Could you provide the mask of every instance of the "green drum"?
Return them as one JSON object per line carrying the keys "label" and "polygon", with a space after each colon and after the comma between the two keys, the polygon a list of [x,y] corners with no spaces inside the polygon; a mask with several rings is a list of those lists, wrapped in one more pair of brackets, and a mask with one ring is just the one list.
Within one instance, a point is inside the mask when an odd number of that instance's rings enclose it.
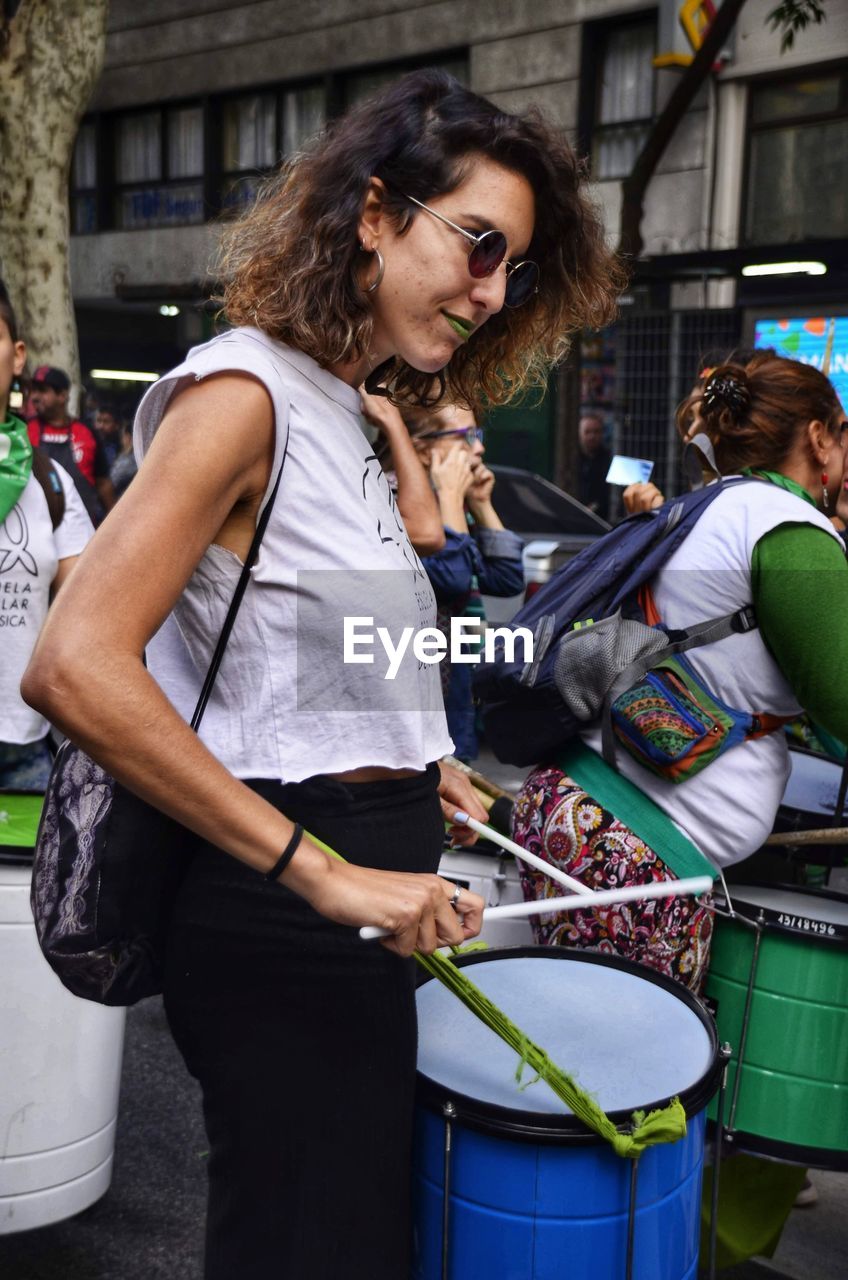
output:
{"label": "green drum", "polygon": [[44,800],[43,793],[0,790],[0,854],[8,864],[16,860],[31,862]]}
{"label": "green drum", "polygon": [[728,1073],[726,1136],[738,1149],[822,1168],[848,1170],[848,897],[829,891],[780,886],[732,885],[732,912],[725,898],[717,894],[715,928],[706,997],[715,1014],[720,1039],[734,1049]]}

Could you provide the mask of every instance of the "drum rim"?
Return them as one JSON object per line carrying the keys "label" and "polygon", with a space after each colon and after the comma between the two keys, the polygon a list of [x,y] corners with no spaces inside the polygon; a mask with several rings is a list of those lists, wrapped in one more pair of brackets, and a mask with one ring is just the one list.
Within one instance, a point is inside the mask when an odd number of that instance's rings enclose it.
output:
{"label": "drum rim", "polygon": [[[755,923],[754,913],[763,912],[765,918],[763,925],[764,929],[809,941],[839,948],[848,947],[848,924],[832,926],[835,931],[832,935],[797,928],[780,922],[778,917],[782,913],[772,908],[749,902],[738,896],[738,891],[746,889],[772,889],[795,893],[801,892],[806,897],[824,899],[841,903],[848,907],[848,894],[824,888],[793,885],[780,882],[775,883],[753,881],[740,885],[730,885],[730,896],[733,901],[735,913],[750,923]],[[714,899],[715,905],[726,907],[727,900],[723,887],[716,886]],[[732,918],[721,912],[721,918],[733,923]],[[750,910],[740,910],[740,904]]]}
{"label": "drum rim", "polygon": [[9,846],[0,845],[0,865],[13,866],[24,866],[31,865],[34,859],[34,848],[30,846]]}
{"label": "drum rim", "polygon": [[787,748],[790,755],[796,754],[806,756],[810,758],[832,764],[840,768],[844,768],[845,760],[841,760],[826,753],[814,750],[799,743],[787,742]]}
{"label": "drum rim", "polygon": [[[848,1149],[825,1148],[794,1144],[781,1140],[767,1138],[742,1129],[735,1129],[726,1133],[725,1141],[730,1141],[734,1150],[807,1167],[838,1172],[848,1172]],[[709,1128],[715,1133],[715,1122],[709,1121]]]}
{"label": "drum rim", "polygon": [[[717,1031],[712,1016],[702,1001],[680,983],[643,964],[614,956],[572,947],[528,944],[522,946],[494,948],[458,955],[452,960],[461,967],[507,958],[539,957],[564,961],[581,961],[630,972],[663,988],[682,1000],[698,1018],[708,1035],[711,1051],[711,1062],[703,1076],[692,1085],[676,1094],[640,1103],[636,1107],[606,1113],[616,1126],[629,1124],[634,1110],[649,1111],[665,1107],[675,1095],[679,1098],[688,1119],[700,1114],[717,1091],[722,1068]],[[417,1096],[428,1108],[443,1115],[445,1103],[453,1103],[457,1119],[479,1131],[528,1141],[566,1145],[604,1145],[604,1139],[592,1132],[575,1115],[517,1110],[477,1099],[450,1088],[417,1070]],[[428,976],[421,985],[437,980]]]}

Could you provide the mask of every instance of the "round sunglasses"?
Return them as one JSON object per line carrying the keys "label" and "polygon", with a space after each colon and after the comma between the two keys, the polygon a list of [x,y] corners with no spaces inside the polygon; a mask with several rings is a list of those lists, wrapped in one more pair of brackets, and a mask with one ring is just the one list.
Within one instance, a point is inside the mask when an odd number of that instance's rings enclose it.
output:
{"label": "round sunglasses", "polygon": [[[460,226],[415,198],[404,194],[404,198],[454,230],[472,243],[468,256],[468,270],[473,279],[488,278],[505,260],[508,240],[502,231],[495,229],[476,234]],[[511,308],[519,307],[538,291],[539,269],[536,263],[529,260],[513,263],[506,260],[507,277],[504,303]]]}

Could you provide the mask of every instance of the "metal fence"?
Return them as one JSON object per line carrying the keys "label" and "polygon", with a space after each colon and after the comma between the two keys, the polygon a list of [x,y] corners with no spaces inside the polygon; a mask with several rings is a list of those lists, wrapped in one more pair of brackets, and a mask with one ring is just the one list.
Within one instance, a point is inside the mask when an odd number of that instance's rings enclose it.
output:
{"label": "metal fence", "polygon": [[615,452],[654,460],[654,480],[668,497],[679,492],[685,483],[681,472],[679,440],[674,426],[675,408],[689,393],[706,362],[715,363],[738,344],[742,317],[736,309],[645,312],[623,317],[614,329],[614,377],[612,385],[612,445]]}

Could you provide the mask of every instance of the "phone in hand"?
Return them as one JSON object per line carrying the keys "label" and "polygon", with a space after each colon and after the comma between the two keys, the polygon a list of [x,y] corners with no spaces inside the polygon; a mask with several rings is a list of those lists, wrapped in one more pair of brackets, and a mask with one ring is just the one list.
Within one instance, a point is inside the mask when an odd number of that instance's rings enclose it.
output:
{"label": "phone in hand", "polygon": [[632,484],[646,483],[650,480],[654,465],[654,461],[620,455],[615,455],[612,459],[606,477],[606,483],[627,487]]}

